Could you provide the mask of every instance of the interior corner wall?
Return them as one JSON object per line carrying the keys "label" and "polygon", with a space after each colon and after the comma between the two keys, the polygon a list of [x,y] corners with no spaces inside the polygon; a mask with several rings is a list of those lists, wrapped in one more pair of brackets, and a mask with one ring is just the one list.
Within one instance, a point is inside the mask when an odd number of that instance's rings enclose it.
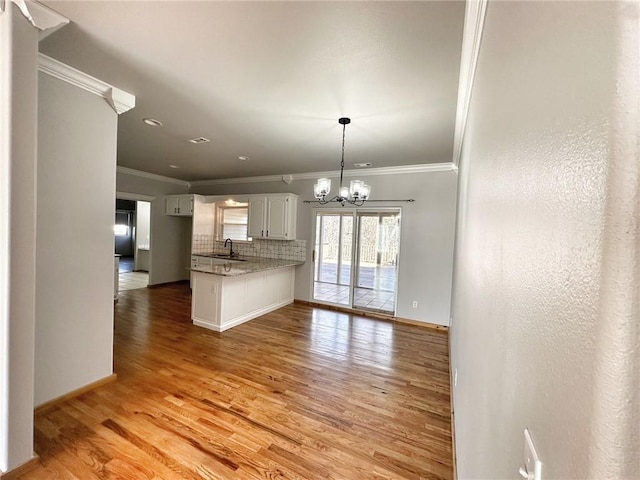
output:
{"label": "interior corner wall", "polygon": [[166,216],[164,208],[166,195],[183,194],[189,193],[188,185],[118,171],[116,178],[116,188],[118,192],[155,197],[151,200],[150,215],[149,285],[155,285],[189,279],[191,243],[191,218],[185,217]]}
{"label": "interior corner wall", "polygon": [[156,285],[190,279],[190,265],[192,218],[188,217],[165,215],[165,197],[161,196],[151,201],[150,215],[150,256],[149,285]]}
{"label": "interior corner wall", "polygon": [[33,459],[33,397],[35,298],[35,277],[36,155],[37,99],[37,64],[38,32],[24,17],[12,2],[5,2],[5,12],[0,14],[0,257],[0,476]]}
{"label": "interior corner wall", "polygon": [[116,191],[133,194],[149,196],[159,196],[177,194],[184,194],[189,193],[188,185],[184,184],[164,181],[155,178],[151,178],[135,175],[117,170],[116,179]]}
{"label": "interior corner wall", "polygon": [[117,129],[117,114],[103,98],[40,72],[38,91],[37,254],[36,298],[35,405],[41,404],[111,375],[113,371],[113,229],[115,194]]}
{"label": "interior corner wall", "polygon": [[[451,278],[453,266],[453,250],[455,221],[457,174],[452,171],[441,171],[406,174],[380,175],[368,175],[363,171],[359,177],[372,187],[372,199],[415,199],[414,203],[394,202],[369,204],[362,208],[397,207],[402,208],[400,248],[398,271],[398,291],[396,316],[403,318],[442,325],[449,325],[451,296]],[[293,193],[299,195],[297,211],[297,239],[307,241],[307,259],[303,265],[296,267],[295,299],[311,301],[313,263],[311,257],[314,246],[312,238],[314,208],[335,208],[343,210],[351,207],[311,204],[304,204],[303,200],[313,198],[313,185],[316,180],[295,180],[289,185],[281,181],[252,183],[232,183],[206,186],[200,185],[192,187],[193,193],[231,195],[266,193]],[[418,308],[412,308],[413,300],[418,302]]]}
{"label": "interior corner wall", "polygon": [[529,428],[541,459],[543,479],[636,478],[640,467],[639,397],[640,337],[638,324],[639,258],[638,78],[639,19],[638,2],[489,2],[460,164],[459,194],[451,330],[451,365],[458,379],[453,389],[457,467],[458,478],[518,478],[518,469],[523,465],[524,429]]}

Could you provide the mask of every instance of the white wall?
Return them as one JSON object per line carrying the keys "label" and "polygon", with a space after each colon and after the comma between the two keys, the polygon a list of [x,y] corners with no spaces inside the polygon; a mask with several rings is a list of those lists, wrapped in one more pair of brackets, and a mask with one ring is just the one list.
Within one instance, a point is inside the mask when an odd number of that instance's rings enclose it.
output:
{"label": "white wall", "polygon": [[[415,203],[391,203],[387,205],[402,207],[401,248],[399,267],[397,316],[410,319],[444,325],[449,325],[449,318],[456,195],[456,174],[451,171],[388,175],[366,175],[358,176],[373,187],[372,199],[398,199],[415,198]],[[313,185],[316,180],[296,180],[288,185],[280,181],[272,182],[193,186],[192,191],[205,194],[293,193],[299,195],[297,226],[297,238],[307,241],[307,261],[296,269],[295,299],[311,301],[311,253],[313,249],[312,235],[313,204],[302,204],[303,199],[313,199]],[[338,179],[334,179],[332,189],[336,192]],[[413,309],[411,303],[418,300],[418,309]],[[371,207],[384,207],[384,203],[374,203]]]}
{"label": "white wall", "polygon": [[113,215],[115,200],[117,114],[103,98],[41,73],[39,77],[38,118],[38,178],[35,400],[38,405],[108,376],[112,374],[113,311]]}
{"label": "white wall", "polygon": [[38,31],[29,24],[13,3],[7,1],[5,13],[0,14],[0,475],[25,463],[33,458],[33,397],[35,294],[35,254],[36,142],[37,84],[36,80]]}
{"label": "white wall", "polygon": [[639,391],[640,343],[638,324],[640,278],[638,108],[639,78],[638,4],[607,2],[491,2],[488,7],[460,168],[459,201],[454,279],[453,321],[450,333],[452,368],[458,371],[458,385],[453,389],[458,478],[517,478],[523,455],[523,428],[529,427],[543,462],[543,479],[638,479],[640,443]]}
{"label": "white wall", "polygon": [[148,251],[150,243],[150,226],[151,204],[147,201],[136,201],[136,223],[135,240],[136,248],[134,256],[135,258],[135,263],[134,270],[143,270],[148,272],[149,268],[149,251]]}
{"label": "white wall", "polygon": [[141,175],[132,174],[119,169],[116,174],[117,192],[130,193],[139,195],[156,196],[174,194],[188,193],[188,186],[186,182],[174,181],[171,178],[164,181],[158,176],[145,174]]}
{"label": "white wall", "polygon": [[136,201],[136,245],[138,248],[143,247],[148,247],[150,240],[150,209],[151,205],[150,202],[142,201]]}
{"label": "white wall", "polygon": [[165,197],[157,197],[151,203],[151,232],[150,255],[149,285],[155,285],[189,279],[192,221],[192,217],[182,217],[165,215]]}
{"label": "white wall", "polygon": [[194,195],[193,235],[215,235],[215,230],[216,212],[215,197],[203,197],[198,195]]}

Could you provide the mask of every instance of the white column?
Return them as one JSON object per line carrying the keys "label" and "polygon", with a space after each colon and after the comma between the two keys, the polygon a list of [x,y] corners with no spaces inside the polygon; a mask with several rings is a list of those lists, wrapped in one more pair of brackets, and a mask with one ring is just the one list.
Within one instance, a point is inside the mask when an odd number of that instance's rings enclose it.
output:
{"label": "white column", "polygon": [[35,286],[36,140],[37,112],[37,66],[38,32],[12,2],[4,2],[4,11],[0,13],[0,472],[9,471],[33,459],[33,406]]}

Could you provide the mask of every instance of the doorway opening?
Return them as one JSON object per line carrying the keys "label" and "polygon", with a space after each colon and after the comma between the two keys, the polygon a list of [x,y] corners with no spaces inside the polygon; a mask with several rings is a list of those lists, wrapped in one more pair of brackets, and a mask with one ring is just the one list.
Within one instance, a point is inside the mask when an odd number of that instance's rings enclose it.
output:
{"label": "doorway opening", "polygon": [[315,238],[313,280],[313,300],[322,303],[337,305],[394,315],[397,295],[397,273],[400,239],[400,209],[358,209],[346,211],[333,209],[331,210],[315,210]]}
{"label": "doorway opening", "polygon": [[150,263],[149,253],[150,233],[150,202],[121,199],[116,199],[115,221],[114,228],[114,252],[119,257],[118,276],[118,291],[129,290],[148,287]]}

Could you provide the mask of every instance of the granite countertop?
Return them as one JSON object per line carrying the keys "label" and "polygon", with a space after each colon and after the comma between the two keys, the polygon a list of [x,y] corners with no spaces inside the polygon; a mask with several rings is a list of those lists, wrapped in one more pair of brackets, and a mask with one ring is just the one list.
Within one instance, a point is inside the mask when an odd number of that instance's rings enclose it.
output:
{"label": "granite countertop", "polygon": [[[304,264],[304,261],[277,259],[257,257],[237,257],[244,261],[229,261],[222,264],[210,265],[203,265],[191,268],[191,271],[218,275],[225,276],[236,276],[246,274],[254,273],[267,270],[300,265]],[[197,256],[212,256],[210,255],[194,255]]]}

